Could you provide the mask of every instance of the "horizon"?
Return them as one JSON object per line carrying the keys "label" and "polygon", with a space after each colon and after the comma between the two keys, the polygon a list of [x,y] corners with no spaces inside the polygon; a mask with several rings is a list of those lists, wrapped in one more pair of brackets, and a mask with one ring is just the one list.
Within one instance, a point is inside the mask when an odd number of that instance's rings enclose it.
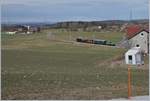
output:
{"label": "horizon", "polygon": [[93,22],[97,21],[95,22],[102,21],[127,21],[131,22],[129,21],[133,22],[131,21],[142,20],[150,20],[148,19],[139,19],[125,20],[119,19],[113,20],[110,19],[106,20],[86,20],[88,21],[82,20],[75,21],[73,20],[64,21],[52,22],[41,22],[43,21],[35,22],[37,21],[33,22],[35,21],[31,22],[1,22],[1,24],[41,24],[39,23],[44,24],[52,24],[64,22]]}
{"label": "horizon", "polygon": [[148,10],[148,0],[134,0],[130,1],[124,0],[97,0],[60,0],[54,0],[56,1],[48,0],[41,0],[43,1],[37,0],[28,0],[24,1],[16,0],[3,0],[2,3],[2,11],[1,16],[2,22],[11,23],[16,22],[14,23],[18,23],[35,22],[33,23],[54,22],[75,21],[95,21],[114,20],[124,20],[149,19]]}

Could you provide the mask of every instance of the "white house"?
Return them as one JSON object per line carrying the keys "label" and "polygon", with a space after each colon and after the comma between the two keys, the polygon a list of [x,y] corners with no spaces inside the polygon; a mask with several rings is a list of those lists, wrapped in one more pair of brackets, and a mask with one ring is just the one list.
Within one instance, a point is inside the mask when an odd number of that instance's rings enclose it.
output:
{"label": "white house", "polygon": [[12,35],[16,34],[16,31],[8,31],[10,32],[6,32],[6,34]]}
{"label": "white house", "polygon": [[126,64],[133,65],[140,65],[144,64],[143,56],[140,48],[136,47],[133,48],[128,50],[125,54],[125,60]]}
{"label": "white house", "polygon": [[130,26],[132,27],[128,27],[127,32],[127,37],[126,35],[127,38],[129,47],[127,48],[140,47],[143,53],[148,53],[149,51],[149,31],[145,29],[143,29],[138,26]]}

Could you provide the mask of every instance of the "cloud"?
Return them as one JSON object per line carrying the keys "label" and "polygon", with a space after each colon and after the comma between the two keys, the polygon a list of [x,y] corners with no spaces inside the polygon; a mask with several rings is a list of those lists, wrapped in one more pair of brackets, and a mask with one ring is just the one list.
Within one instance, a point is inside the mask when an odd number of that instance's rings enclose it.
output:
{"label": "cloud", "polygon": [[54,21],[67,20],[93,20],[114,19],[112,18],[121,19],[128,19],[130,10],[132,9],[134,12],[136,17],[146,17],[147,19],[148,13],[148,0],[2,0],[2,15],[3,19],[9,20],[9,19],[13,20],[17,19],[16,20],[20,19],[21,20],[33,20],[38,19],[36,20],[49,19]]}
{"label": "cloud", "polygon": [[75,3],[80,4],[80,3],[83,4],[81,3],[89,4],[93,4],[108,3],[114,3],[112,4],[116,3],[129,4],[135,4],[133,5],[138,4],[148,4],[148,0],[2,0],[2,4],[17,4],[32,5],[39,5],[43,4],[48,5],[57,5],[72,4],[77,4]]}

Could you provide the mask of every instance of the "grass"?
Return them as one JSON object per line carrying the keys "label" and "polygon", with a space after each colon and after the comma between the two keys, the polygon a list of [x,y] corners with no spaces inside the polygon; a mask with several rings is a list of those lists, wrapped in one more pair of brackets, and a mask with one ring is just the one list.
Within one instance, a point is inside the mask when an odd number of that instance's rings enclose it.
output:
{"label": "grass", "polygon": [[[26,35],[2,36],[2,99],[29,99],[27,100],[36,99],[71,99],[110,99],[114,98],[127,97],[127,70],[126,65],[121,63],[117,64],[111,61],[116,61],[126,50],[123,49],[101,46],[86,45],[80,44],[68,43],[52,41],[47,38],[47,34],[41,33],[36,33],[38,34]],[[140,95],[148,95],[148,70],[146,66],[146,69],[132,69],[132,77],[133,79],[132,83],[133,91],[133,96]],[[56,37],[64,38],[58,35]]]}
{"label": "grass", "polygon": [[55,34],[56,38],[55,36],[56,39],[69,40],[74,40],[78,37],[80,37],[92,39],[94,38],[107,40],[112,42],[115,43],[119,42],[122,38],[124,33],[120,32],[83,32],[85,31],[81,32],[83,31],[77,32],[79,31],[72,31],[68,32],[70,31],[55,30],[45,30],[45,33],[49,33],[52,32],[54,36]]}

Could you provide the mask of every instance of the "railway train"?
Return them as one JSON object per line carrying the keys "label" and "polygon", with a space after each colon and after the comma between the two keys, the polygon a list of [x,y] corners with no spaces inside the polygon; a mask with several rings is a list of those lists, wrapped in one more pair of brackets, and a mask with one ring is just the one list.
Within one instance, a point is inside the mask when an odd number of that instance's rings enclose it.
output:
{"label": "railway train", "polygon": [[95,44],[102,45],[115,46],[115,44],[109,41],[98,39],[85,39],[80,37],[75,40],[78,42],[86,43]]}

